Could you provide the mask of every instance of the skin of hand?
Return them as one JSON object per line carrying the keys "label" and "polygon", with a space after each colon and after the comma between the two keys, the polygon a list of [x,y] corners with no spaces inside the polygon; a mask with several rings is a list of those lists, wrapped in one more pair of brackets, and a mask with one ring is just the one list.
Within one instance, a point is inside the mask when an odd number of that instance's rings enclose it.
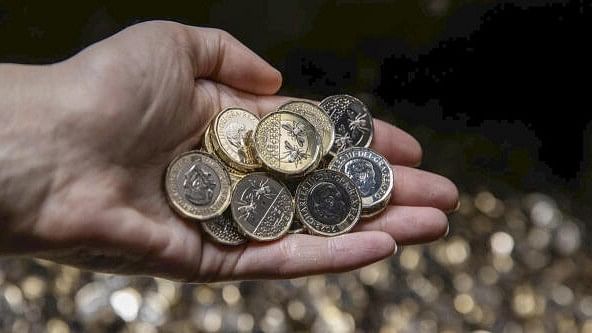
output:
{"label": "skin of hand", "polygon": [[330,238],[296,234],[268,243],[251,243],[235,247],[220,246],[203,235],[197,222],[182,220],[168,206],[163,187],[163,178],[167,165],[174,157],[198,144],[208,122],[218,111],[230,106],[239,106],[263,115],[289,99],[275,95],[283,82],[280,73],[226,32],[215,29],[193,27],[171,22],[154,21],[134,25],[62,62],[44,66],[2,64],[0,71],[0,255],[37,257],[96,271],[157,276],[180,281],[199,282],[245,279],[289,278],[313,274],[351,270],[391,256],[396,250],[396,244],[411,244],[432,241],[444,235],[449,228],[445,212],[454,210],[458,202],[458,191],[452,182],[443,177],[413,168],[420,163],[422,152],[418,142],[400,129],[375,119],[375,135],[372,147],[389,159],[395,172],[395,187],[389,208],[373,220],[361,221],[352,233]]}

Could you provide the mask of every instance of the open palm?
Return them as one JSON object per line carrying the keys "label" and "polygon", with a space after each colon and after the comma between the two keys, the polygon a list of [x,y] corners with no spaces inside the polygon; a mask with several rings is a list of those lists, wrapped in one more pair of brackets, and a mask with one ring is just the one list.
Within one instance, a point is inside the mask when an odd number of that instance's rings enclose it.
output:
{"label": "open palm", "polygon": [[456,187],[446,178],[412,168],[421,161],[421,147],[410,135],[382,121],[376,121],[373,148],[385,155],[394,166],[395,186],[391,204],[383,214],[373,220],[360,222],[354,233],[331,238],[302,235],[290,235],[270,243],[250,243],[235,247],[222,246],[211,241],[202,233],[197,222],[183,220],[169,208],[163,189],[163,173],[173,157],[196,146],[211,117],[225,107],[238,106],[262,115],[285,101],[286,97],[272,96],[281,86],[281,74],[234,38],[220,30],[191,27],[169,22],[149,22],[136,25],[88,48],[76,56],[59,65],[63,73],[63,90],[68,90],[79,103],[66,118],[68,152],[60,171],[60,176],[36,223],[36,231],[46,242],[40,257],[95,270],[134,274],[144,274],[194,282],[257,278],[285,278],[318,273],[350,270],[392,255],[397,243],[404,244],[431,241],[443,235],[447,229],[446,211],[453,210],[458,200]]}

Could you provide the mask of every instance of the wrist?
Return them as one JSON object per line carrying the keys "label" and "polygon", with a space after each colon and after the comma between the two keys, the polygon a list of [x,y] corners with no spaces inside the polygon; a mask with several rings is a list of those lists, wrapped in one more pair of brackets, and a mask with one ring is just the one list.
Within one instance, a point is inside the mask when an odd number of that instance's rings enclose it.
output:
{"label": "wrist", "polygon": [[0,193],[0,254],[20,254],[26,250],[34,250],[35,226],[44,203],[51,192],[60,152],[54,141],[56,130],[56,79],[56,66],[0,65],[0,125]]}

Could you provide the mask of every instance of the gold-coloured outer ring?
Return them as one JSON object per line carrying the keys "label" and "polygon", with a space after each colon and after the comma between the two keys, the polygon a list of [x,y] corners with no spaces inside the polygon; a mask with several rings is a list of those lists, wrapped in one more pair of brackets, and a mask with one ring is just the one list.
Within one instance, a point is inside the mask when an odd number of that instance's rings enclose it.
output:
{"label": "gold-coloured outer ring", "polygon": [[[214,150],[219,157],[223,162],[227,164],[231,167],[242,172],[252,172],[262,167],[262,166],[259,160],[255,160],[256,164],[252,164],[242,163],[233,159],[227,155],[225,150],[220,143],[218,139],[218,128],[219,120],[224,113],[233,110],[238,110],[246,112],[252,115],[259,120],[259,117],[253,113],[245,109],[237,107],[230,107],[226,108],[217,114],[211,124],[210,139]],[[249,149],[254,149],[254,147],[250,147]],[[255,130],[255,129],[253,130],[252,136]]]}
{"label": "gold-coloured outer ring", "polygon": [[259,150],[256,140],[257,134],[260,130],[260,127],[258,126],[253,134],[254,140],[255,149],[257,153],[259,159],[264,167],[269,171],[273,173],[282,177],[301,177],[315,170],[320,162],[321,158],[321,148],[320,137],[314,126],[307,120],[302,116],[296,113],[286,110],[282,110],[270,113],[265,116],[260,120],[259,124],[263,123],[267,118],[280,113],[284,113],[291,114],[299,118],[303,121],[307,123],[314,131],[316,135],[314,136],[316,144],[312,145],[316,148],[314,152],[313,162],[306,168],[301,170],[291,171],[283,170],[279,168],[274,167],[268,164],[260,157]]}
{"label": "gold-coloured outer ring", "polygon": [[[167,200],[172,208],[182,217],[201,221],[208,220],[219,216],[229,207],[232,195],[232,187],[230,176],[222,164],[212,155],[202,151],[197,150],[193,150],[181,154],[175,157],[168,165],[165,175],[165,187]],[[222,203],[220,208],[211,214],[202,215],[198,215],[188,212],[175,201],[171,197],[172,190],[169,184],[168,178],[171,172],[171,170],[177,161],[186,156],[192,154],[197,154],[205,156],[211,159],[219,168],[222,174],[218,174],[221,184],[221,190],[223,185],[222,178],[225,178],[229,193]]]}
{"label": "gold-coloured outer ring", "polygon": [[368,208],[362,209],[361,218],[366,219],[368,219],[376,216],[383,212],[389,205],[390,200],[391,196],[389,195],[385,201],[378,204],[374,206]]}
{"label": "gold-coloured outer ring", "polygon": [[[309,121],[317,130],[320,138],[319,142],[322,147],[322,151],[321,158],[329,154],[334,143],[335,134],[333,122],[328,114],[317,104],[313,103],[309,101],[301,100],[292,100],[279,106],[275,112],[282,111],[286,111],[295,113],[299,114]],[[319,121],[325,121],[329,124],[332,129],[330,137],[328,142],[324,142],[324,136],[320,132],[321,128],[316,128],[313,122],[308,119],[305,115],[293,110],[285,107],[292,104],[296,104],[298,103],[307,104],[313,107],[313,109],[319,109],[318,117],[323,117],[324,119]]]}
{"label": "gold-coloured outer ring", "polygon": [[210,126],[208,126],[204,134],[203,141],[203,146],[208,153],[213,155],[216,157],[218,157],[213,147],[211,139]]}
{"label": "gold-coloured outer ring", "polygon": [[[280,184],[280,186],[287,192],[291,199],[290,202],[291,207],[290,214],[291,222],[283,229],[276,235],[269,237],[261,237],[254,234],[246,229],[243,224],[237,221],[234,216],[234,210],[231,205],[231,215],[239,229],[244,235],[251,239],[262,242],[271,241],[279,239],[287,234],[290,227],[295,214],[296,214],[295,200],[293,196],[288,188],[284,183],[279,180],[275,178],[270,174],[266,172],[254,172],[249,174],[246,176],[255,175],[263,175]],[[234,185],[233,190],[231,197],[234,196],[234,191],[238,183]]]}

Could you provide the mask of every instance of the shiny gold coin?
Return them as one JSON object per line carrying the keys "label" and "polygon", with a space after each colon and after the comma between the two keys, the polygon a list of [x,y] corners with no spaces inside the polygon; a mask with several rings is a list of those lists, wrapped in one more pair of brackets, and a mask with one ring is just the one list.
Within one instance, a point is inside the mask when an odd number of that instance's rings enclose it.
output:
{"label": "shiny gold coin", "polygon": [[255,148],[258,156],[262,163],[270,170],[286,176],[300,176],[314,169],[320,160],[321,150],[318,133],[312,124],[303,117],[295,113],[288,111],[277,111],[266,116],[260,121],[255,131],[254,140]]}
{"label": "shiny gold coin", "polygon": [[203,141],[203,146],[206,152],[215,155],[215,151],[211,140],[211,133],[210,126],[208,126],[204,134]]}
{"label": "shiny gold coin", "polygon": [[231,181],[227,171],[212,155],[199,151],[190,151],[176,157],[168,166],[165,181],[165,188],[170,204],[175,211],[184,217],[201,220],[207,220],[220,216],[230,204],[231,190]]}
{"label": "shiny gold coin", "polygon": [[294,213],[294,205],[292,196],[286,186],[273,178],[267,173],[258,172],[248,174],[235,185],[232,197],[231,207],[232,215],[241,230],[250,238],[260,241],[269,241],[277,239],[286,234],[291,224]]}
{"label": "shiny gold coin", "polygon": [[204,231],[214,240],[219,243],[226,245],[239,245],[248,241],[247,237],[241,233],[237,225],[233,219],[229,209],[227,209],[221,216],[205,221],[201,225]]}
{"label": "shiny gold coin", "polygon": [[259,122],[258,117],[252,113],[244,109],[238,108],[227,108],[218,114],[212,123],[211,136],[211,141],[217,155],[226,163],[233,168],[244,172],[253,171],[262,166],[257,158],[252,146],[248,144],[249,138],[253,133]]}
{"label": "shiny gold coin", "polygon": [[334,142],[335,130],[332,120],[326,112],[318,106],[308,101],[291,101],[278,107],[278,110],[285,110],[293,112],[302,116],[313,125],[321,137],[322,153],[321,155],[324,156],[328,154],[332,147]]}

